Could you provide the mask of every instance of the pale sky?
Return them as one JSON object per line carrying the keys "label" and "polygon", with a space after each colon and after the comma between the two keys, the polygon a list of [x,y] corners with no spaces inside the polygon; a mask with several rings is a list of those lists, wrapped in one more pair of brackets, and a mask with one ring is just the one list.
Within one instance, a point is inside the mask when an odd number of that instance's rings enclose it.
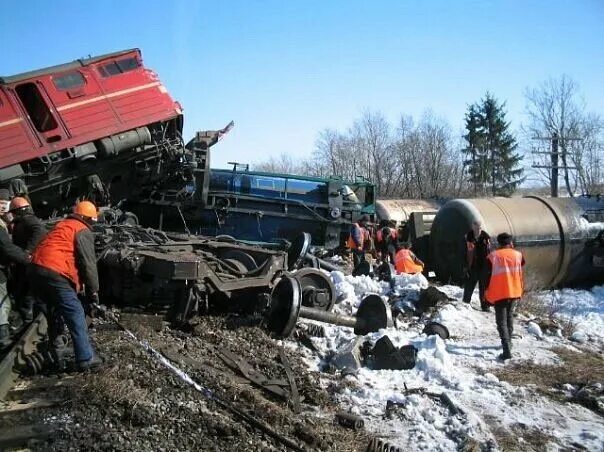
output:
{"label": "pale sky", "polygon": [[3,59],[0,74],[7,75],[131,47],[141,47],[145,64],[156,71],[185,111],[185,139],[191,138],[196,130],[219,128],[234,120],[235,128],[215,149],[212,166],[225,166],[228,161],[253,163],[281,153],[304,157],[311,153],[319,130],[328,127],[346,129],[366,108],[382,112],[394,123],[402,113],[418,116],[428,108],[447,119],[456,131],[461,130],[467,105],[476,101],[488,90],[508,105],[508,118],[516,129],[523,119],[524,101],[523,90],[553,76],[567,74],[577,81],[590,109],[604,115],[604,0],[555,1],[326,1],[103,1],[4,1],[0,24]]}

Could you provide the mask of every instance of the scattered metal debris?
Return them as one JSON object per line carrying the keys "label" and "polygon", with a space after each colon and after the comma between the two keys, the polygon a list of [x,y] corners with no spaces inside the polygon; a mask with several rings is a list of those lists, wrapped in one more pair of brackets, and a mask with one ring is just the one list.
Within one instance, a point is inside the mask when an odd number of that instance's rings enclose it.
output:
{"label": "scattered metal debris", "polygon": [[330,364],[337,369],[348,369],[352,371],[355,371],[359,369],[363,366],[364,360],[362,353],[362,346],[364,341],[363,337],[357,336],[356,338],[348,343],[338,351],[338,353],[331,359]]}
{"label": "scattered metal debris", "polygon": [[287,401],[290,397],[290,394],[284,388],[289,386],[289,382],[284,380],[270,379],[262,373],[254,368],[241,357],[225,349],[217,351],[219,356],[228,367],[238,372],[244,377],[257,386]]}
{"label": "scattered metal debris", "polygon": [[279,354],[281,362],[285,370],[288,380],[290,387],[290,399],[292,403],[292,409],[294,413],[298,414],[301,410],[300,402],[301,402],[297,386],[295,382],[294,374],[290,364],[285,353],[284,349],[281,347],[279,350]]}
{"label": "scattered metal debris", "polygon": [[438,322],[430,321],[425,326],[422,333],[428,335],[426,336],[437,335],[444,340],[449,339],[450,335],[448,328],[444,325]]}
{"label": "scattered metal debris", "polygon": [[369,443],[367,447],[366,452],[403,452],[403,449],[390,443],[385,440],[378,438],[372,438]]}
{"label": "scattered metal debris", "polygon": [[449,297],[443,292],[433,286],[431,286],[425,289],[421,289],[419,299],[415,306],[417,313],[421,314],[434,308],[440,303],[448,301]]}
{"label": "scattered metal debris", "polygon": [[335,417],[339,425],[356,430],[360,430],[364,428],[364,422],[363,418],[357,415],[347,412],[338,412]]}
{"label": "scattered metal debris", "polygon": [[376,370],[386,369],[395,370],[407,370],[415,367],[417,354],[418,350],[411,344],[403,346],[398,348],[394,346],[388,336],[382,336],[376,343],[370,353],[372,360],[373,368]]}
{"label": "scattered metal debris", "polygon": [[308,336],[313,337],[318,337],[320,338],[325,337],[325,327],[322,325],[317,324],[313,323],[306,323],[305,326],[305,332]]}

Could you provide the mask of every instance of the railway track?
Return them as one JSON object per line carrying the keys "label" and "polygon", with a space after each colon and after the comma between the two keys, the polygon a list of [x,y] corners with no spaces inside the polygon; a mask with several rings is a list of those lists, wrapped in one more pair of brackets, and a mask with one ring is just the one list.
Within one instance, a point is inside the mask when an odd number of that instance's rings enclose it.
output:
{"label": "railway track", "polygon": [[43,341],[46,335],[47,325],[45,318],[41,313],[26,329],[22,331],[12,346],[4,355],[0,363],[0,426],[0,450],[4,451],[26,446],[33,441],[48,438],[56,429],[53,425],[33,424],[25,421],[20,423],[17,419],[22,419],[21,413],[45,407],[53,406],[58,403],[55,391],[49,391],[49,388],[66,384],[66,380],[57,377],[41,379],[37,381],[33,379],[21,379],[20,374],[27,366],[26,356],[34,354],[38,349],[39,344]]}
{"label": "railway track", "polygon": [[18,377],[18,369],[25,366],[25,356],[30,354],[36,351],[38,344],[42,341],[46,334],[47,330],[47,324],[44,316],[40,313],[34,320],[20,335],[9,350],[2,358],[0,365],[0,400],[4,400],[7,394],[14,385]]}

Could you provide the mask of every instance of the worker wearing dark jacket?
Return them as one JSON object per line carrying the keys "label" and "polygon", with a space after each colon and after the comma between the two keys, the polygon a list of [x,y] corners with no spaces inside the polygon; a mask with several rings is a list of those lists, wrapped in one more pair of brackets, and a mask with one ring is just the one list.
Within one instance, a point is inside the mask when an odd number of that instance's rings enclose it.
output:
{"label": "worker wearing dark jacket", "polygon": [[376,233],[375,240],[376,248],[382,260],[386,262],[394,262],[394,256],[396,252],[397,231],[395,227],[391,227],[390,223],[384,222],[383,223]]}
{"label": "worker wearing dark jacket", "polygon": [[31,265],[28,270],[34,294],[48,304],[50,314],[49,325],[49,335],[52,343],[59,333],[57,315],[60,314],[67,325],[73,342],[77,365],[80,370],[86,370],[99,365],[101,361],[93,351],[88,334],[84,310],[77,294],[84,286],[87,297],[93,301],[98,300],[99,287],[93,234],[90,226],[97,220],[97,209],[90,201],[83,201],[74,206],[74,213],[56,225],[42,240],[33,252]]}
{"label": "worker wearing dark jacket", "polygon": [[491,309],[485,299],[485,288],[488,280],[485,275],[486,263],[487,256],[490,251],[490,235],[483,230],[481,221],[474,221],[471,230],[465,235],[466,255],[466,265],[465,269],[466,279],[464,289],[463,302],[470,303],[472,294],[478,282],[480,303],[483,311],[488,311]]}
{"label": "worker wearing dark jacket", "polygon": [[[40,219],[34,215],[29,202],[25,197],[16,197],[10,202],[9,212],[13,215],[12,228],[12,240],[15,245],[19,247],[27,253],[30,254],[45,235],[47,231]],[[21,324],[26,323],[30,323],[33,319],[33,309],[35,302],[35,297],[30,293],[28,280],[25,265],[15,265],[13,273],[14,292],[17,310],[20,315]]]}
{"label": "worker wearing dark jacket", "polygon": [[[7,288],[8,264],[19,264],[26,265],[29,261],[29,256],[22,250],[13,244],[8,234],[7,227],[4,220],[0,219],[0,348],[10,345],[10,340],[9,317],[11,308],[11,304]],[[0,190],[0,203],[7,206],[2,208],[4,214],[8,209],[8,190]]]}
{"label": "worker wearing dark jacket", "polygon": [[497,235],[498,248],[487,256],[486,276],[488,277],[488,285],[485,292],[486,300],[495,306],[497,328],[501,340],[503,351],[499,358],[505,360],[511,358],[513,325],[513,312],[514,304],[523,296],[523,268],[525,261],[521,253],[513,248],[512,236],[507,233]]}

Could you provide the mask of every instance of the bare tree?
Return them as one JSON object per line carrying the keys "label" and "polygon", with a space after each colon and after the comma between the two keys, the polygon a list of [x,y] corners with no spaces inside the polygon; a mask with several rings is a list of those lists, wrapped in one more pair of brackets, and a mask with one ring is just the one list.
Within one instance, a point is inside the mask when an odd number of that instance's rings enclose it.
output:
{"label": "bare tree", "polygon": [[309,170],[315,174],[321,176],[338,175],[346,179],[354,179],[355,175],[355,162],[351,160],[349,139],[338,131],[331,129],[325,129],[320,132],[315,144],[315,148],[311,164]]}
{"label": "bare tree", "polygon": [[284,153],[276,157],[271,157],[266,161],[254,165],[254,170],[268,172],[276,173],[299,174],[303,174],[303,170],[304,166],[302,161],[297,161],[289,155]]}
{"label": "bare tree", "polygon": [[570,156],[572,163],[577,169],[577,181],[583,193],[599,193],[602,189],[602,185],[604,181],[604,173],[602,167],[604,160],[604,121],[599,115],[591,113],[584,116],[579,127],[579,132],[581,140],[571,142],[571,149]]}
{"label": "bare tree", "polygon": [[[569,173],[568,164],[573,158],[568,156],[574,151],[578,151],[577,147],[573,147],[571,143],[579,138],[583,127],[585,105],[579,94],[579,85],[566,74],[557,79],[552,78],[542,83],[538,87],[526,89],[525,93],[528,122],[524,128],[530,138],[549,138],[557,136],[559,141],[561,162],[564,169],[564,178],[567,191],[572,196],[574,191],[571,185],[573,175]],[[541,166],[547,166],[551,163],[545,160],[546,164]]]}
{"label": "bare tree", "polygon": [[281,172],[293,171],[298,173],[324,177],[335,175],[350,181],[361,175],[375,183],[377,195],[382,198],[413,198],[458,196],[464,188],[462,162],[459,145],[455,144],[449,123],[427,111],[416,125],[412,117],[402,115],[398,127],[394,128],[380,112],[366,110],[345,133],[330,128],[319,132],[311,159],[294,161],[288,156],[272,159],[255,167],[263,170]]}

